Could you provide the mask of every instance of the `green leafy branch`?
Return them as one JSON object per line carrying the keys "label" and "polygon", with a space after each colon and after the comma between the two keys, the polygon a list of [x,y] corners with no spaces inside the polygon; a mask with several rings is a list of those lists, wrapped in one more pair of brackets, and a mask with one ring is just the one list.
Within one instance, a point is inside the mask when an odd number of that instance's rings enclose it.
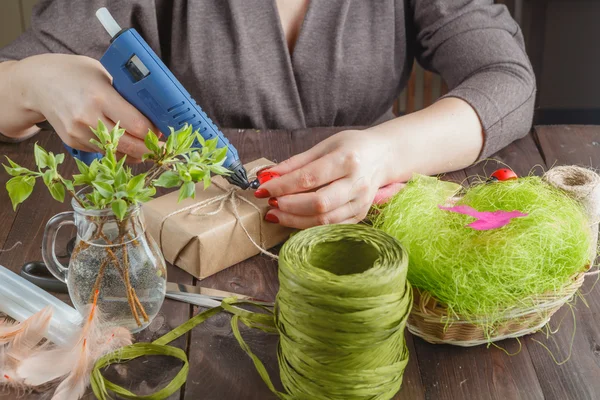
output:
{"label": "green leafy branch", "polygon": [[[125,164],[126,156],[118,160],[116,154],[119,141],[126,131],[117,124],[111,131],[100,120],[96,129],[91,128],[96,138],[89,141],[106,155],[99,160],[94,160],[89,166],[77,159],[78,174],[73,175],[72,180],[64,178],[58,171],[58,166],[64,162],[64,154],[55,155],[45,150],[36,143],[34,149],[35,160],[37,171],[30,170],[19,165],[7,157],[8,165],[3,165],[9,175],[13,177],[7,182],[6,187],[14,209],[31,195],[37,178],[41,177],[54,199],[63,202],[67,192],[85,209],[102,209],[111,208],[118,218],[122,220],[130,206],[150,200],[156,193],[156,187],[180,188],[179,200],[195,196],[195,184],[202,181],[205,189],[210,185],[211,174],[225,175],[230,173],[222,165],[226,158],[227,148],[217,148],[217,138],[205,141],[199,133],[187,125],[177,131],[172,130],[167,140],[162,146],[156,135],[150,130],[146,136],[144,141],[149,152],[143,156],[143,161],[151,161],[154,165],[146,172],[135,175],[130,167]],[[90,187],[86,194],[80,195],[75,194],[78,187]],[[200,148],[193,147],[196,140],[201,144]]]}

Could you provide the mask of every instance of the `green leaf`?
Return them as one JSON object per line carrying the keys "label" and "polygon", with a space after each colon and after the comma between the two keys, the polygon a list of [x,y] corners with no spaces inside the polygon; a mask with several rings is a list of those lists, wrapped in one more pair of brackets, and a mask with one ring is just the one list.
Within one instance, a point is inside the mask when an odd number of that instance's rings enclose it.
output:
{"label": "green leaf", "polygon": [[109,142],[110,140],[110,135],[106,126],[101,119],[98,119],[97,129],[95,131],[94,129],[90,127],[95,134],[100,140],[103,144]]}
{"label": "green leaf", "polygon": [[201,157],[198,151],[193,151],[189,153],[188,158],[189,162],[195,163],[199,163],[201,159]]}
{"label": "green leaf", "polygon": [[151,153],[147,153],[142,156],[142,161],[153,160],[155,156],[155,155]]}
{"label": "green leaf", "polygon": [[117,160],[116,159],[116,151],[111,147],[107,146],[106,151],[105,157],[103,159],[103,164],[112,172],[116,171]]}
{"label": "green leaf", "polygon": [[52,170],[48,170],[44,172],[43,176],[43,180],[46,185],[49,189],[55,176],[55,172]]}
{"label": "green leaf", "polygon": [[214,138],[206,141],[206,146],[209,152],[214,152],[217,147],[218,142],[218,138]]}
{"label": "green leaf", "polygon": [[25,174],[29,175],[30,174],[34,174],[34,172],[17,164],[13,162],[10,158],[6,157],[10,165],[10,167],[3,164],[3,166],[9,175],[13,176],[17,176]]}
{"label": "green leaf", "polygon": [[226,158],[228,149],[227,147],[223,147],[214,151],[212,155],[212,159],[213,159],[215,163],[222,163]]}
{"label": "green leaf", "polygon": [[70,180],[63,179],[63,182],[65,186],[68,190],[73,192],[74,190],[74,186],[72,181]]}
{"label": "green leaf", "polygon": [[156,193],[156,188],[152,187],[150,187],[143,190],[136,196],[136,200],[139,202],[146,202],[152,199],[152,198]]}
{"label": "green leaf", "polygon": [[90,169],[87,164],[86,164],[82,161],[76,158],[75,157],[75,161],[78,169],[81,174],[86,175],[88,174]]}
{"label": "green leaf", "polygon": [[208,187],[209,187],[211,183],[210,174],[206,174],[203,179],[203,185],[205,191]]}
{"label": "green leaf", "polygon": [[114,193],[114,197],[118,199],[123,198],[130,198],[129,193],[123,190],[121,190]]}
{"label": "green leaf", "polygon": [[180,201],[187,198],[195,198],[195,184],[192,182],[185,182],[180,189],[180,192],[178,201]]}
{"label": "green leaf", "polygon": [[178,169],[178,174],[180,178],[183,182],[190,182],[193,180],[191,175],[187,169],[181,168],[182,167],[181,165],[179,171]]}
{"label": "green leaf", "polygon": [[63,163],[65,158],[65,156],[62,152],[61,154],[57,154],[55,157],[56,165],[59,165]]}
{"label": "green leaf", "polygon": [[114,127],[110,132],[110,136],[112,144],[116,149],[116,147],[120,139],[125,133],[125,129],[121,129],[119,126],[120,121],[117,121],[116,125]]}
{"label": "green leaf", "polygon": [[47,151],[45,150],[40,146],[36,143],[35,142],[34,148],[34,152],[35,162],[38,167],[38,168],[42,169],[47,167],[51,165],[50,157]]}
{"label": "green leaf", "polygon": [[90,139],[90,141],[89,142],[97,147],[101,150],[105,150],[105,146],[97,140],[95,139]]}
{"label": "green leaf", "polygon": [[6,187],[13,206],[13,210],[16,210],[17,205],[18,205],[27,199],[31,194],[33,190],[35,183],[35,178],[31,176],[18,176],[11,179],[6,183]]}
{"label": "green leaf", "polygon": [[121,168],[121,169],[116,170],[118,171],[115,177],[114,183],[116,187],[119,187],[127,183],[127,176],[124,169]]}
{"label": "green leaf", "polygon": [[118,162],[115,168],[116,171],[120,171],[118,170],[123,169],[123,167],[126,161],[127,157],[127,155],[124,155]]}
{"label": "green leaf", "polygon": [[112,210],[119,220],[122,220],[127,210],[127,204],[124,200],[120,199],[119,200],[113,201],[111,205]]}
{"label": "green leaf", "polygon": [[154,186],[169,188],[175,187],[179,185],[181,181],[178,174],[171,171],[167,171],[160,175],[158,179],[153,182]]}
{"label": "green leaf", "polygon": [[220,165],[213,165],[209,167],[211,171],[212,172],[216,174],[225,175],[230,175],[232,172],[226,168]]}
{"label": "green leaf", "polygon": [[169,137],[168,137],[165,145],[167,154],[171,154],[173,151],[175,144],[175,140],[176,135],[173,134],[173,130],[172,133]]}
{"label": "green leaf", "polygon": [[89,175],[91,180],[95,179],[96,175],[97,176],[101,166],[100,161],[99,163],[98,159],[94,159],[90,165],[89,168]]}
{"label": "green leaf", "polygon": [[53,182],[49,185],[49,189],[51,194],[54,199],[60,202],[64,202],[65,194],[65,188],[63,184],[59,182]]}
{"label": "green leaf", "polygon": [[145,146],[153,153],[158,153],[160,150],[159,141],[157,136],[150,129],[144,139]]}
{"label": "green leaf", "polygon": [[201,181],[204,177],[206,173],[207,172],[203,170],[198,168],[191,168],[189,171],[190,176],[191,176],[193,181],[196,182],[197,182]]}
{"label": "green leaf", "polygon": [[143,188],[145,179],[146,177],[146,173],[137,175],[130,180],[127,184],[127,191],[130,193],[134,193],[139,191]]}
{"label": "green leaf", "polygon": [[105,198],[111,198],[113,194],[113,189],[109,183],[97,181],[92,183],[93,186],[101,196]]}
{"label": "green leaf", "polygon": [[[189,137],[192,136],[192,127],[193,126],[185,124],[187,125],[185,126],[176,133],[177,136],[176,141],[178,145],[178,149],[184,149]],[[189,147],[193,141],[193,139],[187,147],[189,148]]]}
{"label": "green leaf", "polygon": [[195,135],[191,135],[187,137],[181,147],[183,150],[183,152],[187,152],[190,151],[191,148],[194,143],[195,139]]}
{"label": "green leaf", "polygon": [[75,174],[77,175],[73,175],[74,186],[75,185],[77,185],[78,186],[90,184],[90,181],[88,180],[86,175],[80,174]]}
{"label": "green leaf", "polygon": [[201,135],[197,129],[194,133],[197,140],[202,147],[206,146],[205,145],[205,139]]}

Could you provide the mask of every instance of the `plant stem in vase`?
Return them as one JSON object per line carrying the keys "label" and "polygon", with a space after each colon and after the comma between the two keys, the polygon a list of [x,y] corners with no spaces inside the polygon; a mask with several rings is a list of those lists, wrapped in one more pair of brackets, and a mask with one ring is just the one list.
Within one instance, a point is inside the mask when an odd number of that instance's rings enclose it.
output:
{"label": "plant stem in vase", "polygon": [[[34,150],[37,171],[24,168],[7,158],[9,165],[3,165],[11,177],[6,186],[14,208],[28,198],[32,192],[37,178],[41,178],[55,200],[63,202],[66,194],[72,195],[73,212],[59,214],[48,222],[44,237],[43,256],[48,269],[58,278],[66,282],[72,302],[80,312],[92,300],[95,293],[99,292],[98,306],[109,322],[128,327],[131,331],[139,331],[149,324],[161,307],[166,289],[166,265],[159,248],[144,228],[140,205],[155,196],[157,187],[179,188],[180,200],[195,196],[196,183],[203,182],[205,187],[209,186],[211,174],[225,175],[231,173],[222,166],[227,154],[227,148],[217,148],[217,138],[206,141],[188,125],[177,131],[172,130],[165,143],[160,143],[157,136],[150,130],[143,141],[149,151],[142,159],[154,163],[147,172],[135,175],[126,163],[126,157],[117,160],[118,141],[126,132],[117,125],[111,131],[99,120],[97,128],[92,130],[96,138],[89,141],[105,155],[100,159],[95,159],[88,165],[76,159],[78,174],[72,176],[72,180],[66,179],[58,172],[58,166],[64,162],[64,154],[53,155],[36,144]],[[72,223],[77,227],[78,233],[68,268],[60,265],[56,259],[54,244],[58,228],[65,223]]]}

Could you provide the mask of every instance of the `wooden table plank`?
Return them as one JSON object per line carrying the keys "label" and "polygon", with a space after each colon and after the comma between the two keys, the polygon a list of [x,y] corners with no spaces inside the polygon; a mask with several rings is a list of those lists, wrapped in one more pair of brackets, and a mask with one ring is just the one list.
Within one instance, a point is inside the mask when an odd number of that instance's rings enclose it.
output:
{"label": "wooden table plank", "polygon": [[[468,349],[450,346],[431,345],[407,333],[410,361],[405,373],[403,386],[396,399],[444,399],[465,398],[488,399],[535,399],[600,398],[600,343],[596,321],[600,320],[600,297],[596,288],[587,298],[590,309],[579,302],[576,310],[577,328],[571,360],[565,366],[557,366],[543,347],[531,339],[543,339],[542,334],[527,338],[520,353],[511,357],[498,348],[481,346]],[[184,392],[177,393],[170,398],[207,399],[237,398],[252,399],[274,398],[256,372],[253,365],[231,334],[228,316],[223,314],[212,319],[176,342],[180,348],[189,348],[190,372]],[[10,209],[5,190],[0,195],[0,225],[13,227],[0,232],[0,245],[8,246],[20,239],[24,244],[16,251],[0,254],[0,264],[17,269],[26,261],[41,258],[40,249],[41,237],[46,221],[57,212],[70,209],[67,204],[60,204],[51,199],[45,188],[39,187],[28,202],[15,216]],[[225,131],[239,151],[243,161],[247,162],[263,156],[279,162],[293,154],[306,150],[342,128],[290,131]],[[576,163],[598,166],[600,127],[538,127],[534,138],[548,163]],[[273,300],[278,288],[276,262],[258,255],[202,281],[202,285]],[[124,367],[112,367],[110,377],[139,393],[148,393],[168,381],[179,367],[178,363],[157,357]],[[542,162],[532,137],[528,137],[510,146],[494,157],[506,163],[520,175],[526,174],[534,165]],[[191,317],[190,306],[167,300],[155,322],[139,336],[139,340],[150,341]],[[278,386],[277,337],[242,328],[243,335],[265,364]],[[29,167],[33,167],[32,146],[34,139],[18,145],[0,144],[0,154],[7,154]],[[560,331],[554,336],[559,348],[555,353],[558,358],[567,353],[573,329],[567,316]],[[169,266],[169,280],[184,283],[194,282],[189,274]],[[42,134],[35,138],[52,151],[62,151],[57,138]],[[496,167],[491,161],[466,170],[469,175],[493,171]],[[517,352],[517,341],[505,341],[500,344],[509,352]],[[466,180],[466,174],[462,170],[445,177],[460,182]],[[67,157],[65,168],[74,168],[74,163]],[[1,400],[14,398],[13,394],[0,395]],[[6,183],[6,175],[2,173],[0,183]],[[30,395],[23,398],[36,399],[43,396]],[[560,315],[552,321],[558,323]]]}
{"label": "wooden table plank", "polygon": [[[48,220],[58,213],[70,210],[70,202],[59,203],[52,198],[42,181],[38,179],[34,190],[29,199],[19,206],[16,213],[13,212],[4,185],[0,187],[2,206],[0,212],[5,213],[7,209],[13,216],[14,222],[6,231],[7,237],[6,242],[11,245],[20,240],[23,244],[14,250],[0,254],[0,264],[13,271],[19,273],[21,267],[25,262],[41,260],[41,246],[44,229]],[[12,144],[0,144],[1,154],[12,153],[14,161],[29,169],[36,170],[33,154],[33,146],[36,141],[47,150],[56,153],[63,152],[64,148],[55,135],[49,132],[42,132],[36,137],[16,145]],[[60,241],[57,245],[58,249],[63,248],[70,237],[71,232],[67,229],[59,235]],[[75,167],[75,163],[72,158],[66,156],[61,171],[72,171]],[[2,171],[1,176],[7,176],[6,172]],[[58,296],[66,300],[68,296]]]}
{"label": "wooden table plank", "polygon": [[535,126],[535,137],[538,141],[541,152],[548,168],[554,165],[577,165],[596,168],[600,168],[600,127],[596,126],[579,126],[558,125],[554,126]]}
{"label": "wooden table plank", "polygon": [[[0,209],[0,226],[4,227],[0,231],[0,249],[9,248],[15,243],[5,243],[11,229],[17,214],[13,209],[7,192],[5,189],[5,185],[11,177],[6,172],[3,167],[0,170],[0,204],[3,206]],[[2,146],[0,163],[9,165],[5,157],[9,157],[15,162],[33,164],[33,149],[30,143],[19,143],[21,144],[7,145]],[[41,143],[45,146],[49,139],[48,135],[44,135],[41,139]]]}
{"label": "wooden table plank", "polygon": [[[228,398],[261,399],[276,398],[268,389],[256,371],[252,361],[240,347],[230,330],[230,315],[221,314],[203,323],[192,331],[190,351],[190,370],[184,399],[224,399]],[[277,262],[263,255],[258,255],[207,278],[198,283],[204,286],[253,296],[269,301],[273,301],[278,290]],[[279,162],[290,157],[292,153],[290,132],[284,131],[225,130],[224,133],[236,148],[245,163],[263,157]],[[274,381],[278,382],[279,369],[276,356],[278,339],[276,335],[267,335],[260,331],[242,328],[242,334],[255,353],[264,363]]]}
{"label": "wooden table plank", "polygon": [[[600,334],[597,321],[600,321],[600,289],[596,283],[595,276],[587,279],[581,291],[585,296],[589,309],[579,299],[575,311],[575,325],[569,307],[563,307],[551,321],[551,327],[556,328],[561,318],[565,317],[560,329],[547,340],[542,333],[527,338],[526,342],[539,378],[541,382],[552,382],[541,387],[547,400],[572,399],[596,399],[600,397]],[[535,130],[535,136],[548,167],[555,165],[577,165],[598,167],[600,163],[600,127],[586,126],[537,126]],[[562,366],[557,365],[554,359],[562,361],[571,353],[571,359]],[[550,352],[534,341],[538,340],[550,348]]]}

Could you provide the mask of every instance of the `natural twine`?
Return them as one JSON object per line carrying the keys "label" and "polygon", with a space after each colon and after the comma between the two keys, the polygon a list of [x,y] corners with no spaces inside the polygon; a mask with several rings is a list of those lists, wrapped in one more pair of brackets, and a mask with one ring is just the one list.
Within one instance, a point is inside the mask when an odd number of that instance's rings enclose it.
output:
{"label": "natural twine", "polygon": [[[374,400],[391,399],[400,388],[404,371],[408,361],[408,350],[405,343],[404,330],[412,302],[412,288],[406,280],[408,255],[398,241],[385,233],[365,226],[355,225],[327,225],[301,231],[288,240],[280,252],[279,265],[280,288],[273,311],[256,303],[239,301],[234,298],[225,299],[220,306],[202,312],[152,343],[136,343],[104,356],[95,364],[91,377],[93,393],[101,400],[109,399],[109,391],[128,399],[161,400],[175,393],[186,381],[189,365],[185,352],[168,344],[212,316],[224,311],[232,314],[231,324],[233,333],[242,348],[251,358],[258,372],[271,391],[281,399],[315,399]],[[183,361],[183,366],[174,379],[162,389],[149,395],[139,396],[105,378],[100,371],[111,364],[125,362],[146,355],[167,355]],[[281,380],[286,392],[279,392],[274,386],[263,364],[244,341],[239,328],[239,321],[249,327],[280,335],[278,354]],[[268,313],[257,313],[238,308],[244,304],[257,306]]]}
{"label": "natural twine", "polygon": [[[590,261],[593,263],[597,255],[598,245],[598,234],[600,219],[600,175],[590,169],[576,166],[558,166],[552,168],[544,174],[544,179],[553,186],[562,190],[581,204],[590,223],[591,240],[590,249]],[[585,276],[596,275],[600,273],[600,269],[597,268],[593,271],[588,271]]]}
{"label": "natural twine", "polygon": [[[162,236],[164,225],[169,218],[182,213],[188,211],[190,215],[199,216],[213,216],[218,214],[225,208],[226,204],[230,204],[230,209],[236,220],[240,225],[250,242],[262,253],[274,259],[278,259],[278,256],[265,249],[262,227],[262,217],[260,208],[244,197],[239,195],[241,189],[232,185],[229,188],[222,185],[217,182],[213,181],[212,184],[223,191],[223,194],[190,205],[172,212],[164,217],[161,221],[159,231],[159,245],[162,252],[163,250]],[[241,220],[238,210],[238,201],[243,201],[257,211],[259,219],[259,242],[254,240]],[[272,166],[274,164],[266,164],[257,166],[248,172],[248,178],[251,182],[259,171],[265,168]],[[203,209],[214,204],[218,204],[217,210],[208,212],[199,212]]]}
{"label": "natural twine", "polygon": [[0,253],[10,252],[17,248],[18,246],[22,245],[22,242],[20,241],[16,241],[11,247],[7,249],[0,249]]}

